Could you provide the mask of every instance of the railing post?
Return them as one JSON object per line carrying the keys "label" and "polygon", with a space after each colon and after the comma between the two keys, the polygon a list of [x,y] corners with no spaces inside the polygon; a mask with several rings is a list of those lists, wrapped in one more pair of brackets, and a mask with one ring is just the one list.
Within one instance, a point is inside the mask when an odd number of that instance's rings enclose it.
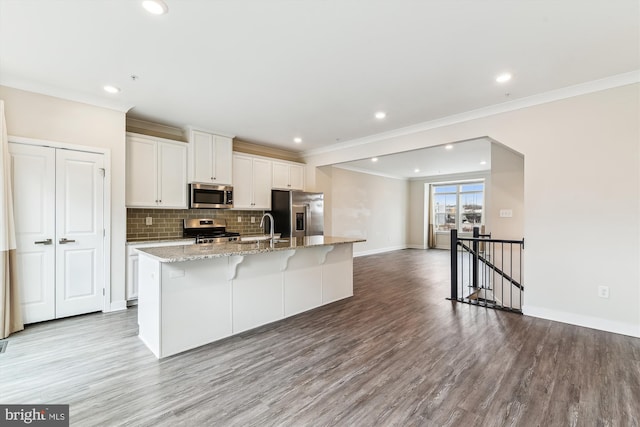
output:
{"label": "railing post", "polygon": [[[474,289],[478,287],[479,279],[478,259],[479,255],[479,243],[476,239],[472,243],[473,256],[472,261],[472,276],[471,280],[472,280],[471,284]],[[473,227],[473,236],[475,239],[479,238],[480,233],[478,227]]]}
{"label": "railing post", "polygon": [[451,255],[451,300],[458,300],[458,267],[457,263],[458,259],[457,248],[458,244],[457,233],[457,229],[452,229],[451,232],[451,249],[450,247]]}

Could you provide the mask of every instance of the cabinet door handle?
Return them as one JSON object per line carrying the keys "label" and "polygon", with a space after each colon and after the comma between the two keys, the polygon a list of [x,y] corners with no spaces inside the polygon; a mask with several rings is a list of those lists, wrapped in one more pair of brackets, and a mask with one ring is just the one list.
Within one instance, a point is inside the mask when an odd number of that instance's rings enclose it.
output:
{"label": "cabinet door handle", "polygon": [[76,242],[76,241],[72,239],[62,238],[59,240],[59,244],[65,244],[69,243]]}
{"label": "cabinet door handle", "polygon": [[52,239],[48,239],[40,241],[35,241],[34,244],[35,244],[52,245]]}

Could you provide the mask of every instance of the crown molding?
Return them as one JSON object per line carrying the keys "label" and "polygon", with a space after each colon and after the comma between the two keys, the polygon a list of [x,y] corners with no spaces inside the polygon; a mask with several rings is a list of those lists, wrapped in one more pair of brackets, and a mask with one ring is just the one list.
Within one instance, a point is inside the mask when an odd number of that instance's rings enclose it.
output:
{"label": "crown molding", "polygon": [[370,175],[399,180],[408,181],[409,179],[405,177],[386,173],[368,170],[366,169],[349,166],[345,164],[334,164],[333,167],[354,172]]}
{"label": "crown molding", "polygon": [[16,89],[48,96],[70,101],[82,103],[97,107],[109,109],[125,113],[135,106],[134,105],[117,99],[111,99],[101,96],[73,91],[52,86],[30,82],[15,78],[7,78],[4,76],[0,81],[0,85]]}
{"label": "crown molding", "polygon": [[381,133],[338,143],[319,148],[306,151],[301,154],[306,158],[317,155],[365,145],[384,140],[412,134],[477,119],[565,99],[640,82],[640,70],[633,71],[608,77],[530,96],[515,100],[473,110],[466,112]]}

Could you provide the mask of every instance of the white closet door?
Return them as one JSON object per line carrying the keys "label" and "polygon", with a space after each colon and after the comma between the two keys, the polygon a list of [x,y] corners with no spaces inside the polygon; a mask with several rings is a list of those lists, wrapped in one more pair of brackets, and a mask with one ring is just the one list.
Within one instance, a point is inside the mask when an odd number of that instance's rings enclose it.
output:
{"label": "white closet door", "polygon": [[55,318],[55,167],[55,148],[33,146],[10,143],[9,148],[11,156],[17,252],[18,276],[24,323],[33,323]]}
{"label": "white closet door", "polygon": [[56,150],[56,272],[56,318],[103,310],[104,262],[103,181],[103,155],[69,150]]}

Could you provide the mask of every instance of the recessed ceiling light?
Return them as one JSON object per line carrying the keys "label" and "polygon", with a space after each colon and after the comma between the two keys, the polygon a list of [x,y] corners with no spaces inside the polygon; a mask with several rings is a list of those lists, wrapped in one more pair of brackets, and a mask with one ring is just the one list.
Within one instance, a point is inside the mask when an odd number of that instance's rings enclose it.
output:
{"label": "recessed ceiling light", "polygon": [[414,171],[414,173],[416,173],[420,172],[420,169],[419,168],[415,168]]}
{"label": "recessed ceiling light", "polygon": [[386,113],[381,111],[375,113],[375,118],[380,120],[385,118],[386,117]]}
{"label": "recessed ceiling light", "polygon": [[294,140],[295,143],[302,143],[302,138],[298,137],[295,137]]}
{"label": "recessed ceiling light", "polygon": [[107,85],[102,88],[107,92],[113,94],[119,93],[122,90],[119,88],[111,85]]}
{"label": "recessed ceiling light", "polygon": [[144,0],[141,5],[150,13],[156,15],[160,15],[168,13],[168,7],[166,3],[162,0]]}
{"label": "recessed ceiling light", "polygon": [[486,165],[487,163],[487,162],[483,160],[483,161],[480,162],[481,165]]}
{"label": "recessed ceiling light", "polygon": [[511,80],[512,76],[510,73],[502,73],[496,77],[496,82],[500,83],[504,83],[510,80]]}
{"label": "recessed ceiling light", "polygon": [[452,144],[447,144],[446,146],[445,144],[445,149],[448,150],[452,150],[454,148]]}
{"label": "recessed ceiling light", "polygon": [[372,162],[377,162],[378,160],[378,158],[376,157],[374,157],[372,158],[371,159]]}

